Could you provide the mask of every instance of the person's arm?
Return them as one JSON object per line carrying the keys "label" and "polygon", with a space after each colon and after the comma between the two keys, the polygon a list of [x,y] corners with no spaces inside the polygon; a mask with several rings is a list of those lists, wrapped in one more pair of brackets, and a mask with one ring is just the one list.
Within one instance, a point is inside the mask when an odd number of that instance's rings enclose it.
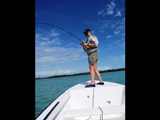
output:
{"label": "person's arm", "polygon": [[86,51],[86,46],[83,46],[83,50]]}
{"label": "person's arm", "polygon": [[88,43],[87,46],[92,48],[96,48],[98,47],[94,44],[90,43]]}
{"label": "person's arm", "polygon": [[86,45],[87,47],[87,43],[83,41],[82,41],[81,45],[83,46],[83,50],[86,51],[87,50]]}
{"label": "person's arm", "polygon": [[97,48],[98,47],[98,43],[99,43],[98,39],[95,35],[93,38],[92,36],[92,43],[88,43],[90,44],[86,45],[92,48]]}

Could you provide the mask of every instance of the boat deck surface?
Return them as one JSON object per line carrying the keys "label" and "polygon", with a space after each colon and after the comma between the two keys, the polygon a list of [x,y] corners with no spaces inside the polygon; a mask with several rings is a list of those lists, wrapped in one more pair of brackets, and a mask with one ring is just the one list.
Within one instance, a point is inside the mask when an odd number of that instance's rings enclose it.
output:
{"label": "boat deck surface", "polygon": [[[108,82],[104,81],[104,85],[96,85],[96,87],[92,87],[86,88],[84,87],[89,84],[90,80],[76,85],[67,90],[60,96],[47,108],[49,110],[44,111],[42,115],[46,116],[46,114],[50,112],[50,114],[44,119],[48,120],[125,120],[125,85],[123,85],[116,83]],[[95,83],[99,82],[96,79]],[[54,108],[53,112],[50,110]],[[36,119],[39,120],[41,119]]]}

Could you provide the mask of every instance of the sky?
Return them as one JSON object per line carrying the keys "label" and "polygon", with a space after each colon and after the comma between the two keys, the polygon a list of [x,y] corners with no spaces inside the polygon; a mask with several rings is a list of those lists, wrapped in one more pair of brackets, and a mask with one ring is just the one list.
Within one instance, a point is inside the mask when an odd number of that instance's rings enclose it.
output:
{"label": "sky", "polygon": [[[86,53],[80,44],[81,40],[86,41],[86,38],[83,32],[86,28],[90,29],[92,34],[98,37],[99,42],[98,47],[98,54],[99,56],[97,66],[98,70],[105,70],[121,68],[125,68],[125,0],[36,0],[35,3],[35,77],[38,78],[47,77],[57,75],[72,74],[76,73],[89,72],[88,57]],[[48,23],[46,24],[37,24],[39,23]],[[46,25],[50,23],[52,25]],[[58,28],[53,26],[58,26]],[[72,35],[68,33],[74,34]],[[65,32],[68,31],[69,33]]]}

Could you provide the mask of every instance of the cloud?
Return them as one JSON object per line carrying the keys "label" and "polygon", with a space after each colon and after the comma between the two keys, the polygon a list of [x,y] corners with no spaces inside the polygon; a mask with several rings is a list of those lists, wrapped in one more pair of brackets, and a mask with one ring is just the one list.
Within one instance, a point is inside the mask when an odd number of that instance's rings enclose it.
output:
{"label": "cloud", "polygon": [[[83,48],[78,48],[70,47],[66,48],[64,47],[58,46],[56,47],[37,47],[36,50],[36,58],[35,62],[36,68],[36,77],[43,76],[43,77],[48,76],[62,74],[70,74],[76,72],[74,69],[72,70],[73,66],[66,66],[68,62],[70,64],[69,62],[74,62],[85,59],[87,57],[82,49]],[[45,72],[46,69],[49,72]],[[52,69],[52,72],[49,71]],[[44,69],[43,70],[43,71],[40,70]],[[61,65],[61,69],[60,67]]]}
{"label": "cloud", "polygon": [[[78,73],[89,72],[88,69],[86,70],[87,69],[83,70],[75,69],[73,70],[70,68],[65,69],[65,68],[62,70],[57,70],[47,71],[49,70],[46,71],[36,72],[36,78],[45,77],[53,76],[56,75],[60,75],[71,74]],[[99,72],[101,70],[106,70],[113,69],[109,66],[102,66],[98,67]]]}
{"label": "cloud", "polygon": [[98,12],[98,15],[106,16],[107,15],[112,15],[114,13],[115,3],[111,1],[109,5],[108,3],[106,6],[107,7]]}
{"label": "cloud", "polygon": [[98,68],[99,72],[101,70],[108,70],[112,68],[109,66],[101,66],[99,67]]}
{"label": "cloud", "polygon": [[111,35],[107,35],[106,38],[111,38],[112,36]]}
{"label": "cloud", "polygon": [[105,17],[106,16],[111,15],[109,16],[114,15],[116,17],[121,17],[124,11],[123,7],[122,9],[121,6],[122,4],[126,4],[124,3],[120,3],[123,1],[117,1],[115,4],[114,0],[113,0],[108,4],[106,4],[106,6],[100,9],[102,10],[98,11],[98,15]]}
{"label": "cloud", "polygon": [[120,33],[120,31],[118,30],[113,32],[115,33],[113,34],[117,34],[116,35]]}
{"label": "cloud", "polygon": [[122,33],[124,37],[125,31],[125,18],[121,19],[111,20],[103,20],[98,22],[100,22],[104,25],[101,25],[98,29],[99,32],[103,33],[103,32],[108,34],[107,32],[110,31],[112,32],[108,33],[111,34],[113,37],[113,34],[118,35],[120,35],[121,37]]}
{"label": "cloud", "polygon": [[[36,50],[36,64],[40,64],[42,65],[47,63],[50,64],[50,63],[55,64],[59,64],[67,62],[70,62],[76,60],[80,60],[86,58],[86,56],[84,56],[84,50],[83,52],[82,48],[76,48],[70,47],[66,48],[64,47],[58,46],[56,47],[37,47]],[[81,56],[83,57],[78,57]]]}
{"label": "cloud", "polygon": [[109,57],[109,61],[120,61],[125,59],[125,55],[120,55],[122,56],[115,56]]}
{"label": "cloud", "polygon": [[[41,74],[44,75],[54,74],[49,72],[45,72],[46,68],[48,70],[52,68],[54,71],[55,74],[55,69],[57,74],[58,74],[57,70],[58,66],[66,63],[73,62],[85,59],[87,56],[84,52],[81,46],[70,42],[67,45],[66,42],[67,40],[64,42],[60,36],[62,36],[60,32],[58,32],[53,29],[52,29],[49,31],[45,31],[41,29],[37,29],[35,37],[36,39],[36,44],[35,53],[36,59],[35,57],[36,71],[37,71],[36,74],[39,75]],[[73,73],[73,70],[71,70],[67,72],[66,70],[63,72],[60,69],[59,72],[63,73],[69,73],[72,71]],[[63,71],[65,69],[64,67]],[[43,70],[43,71],[40,70],[44,69]]]}
{"label": "cloud", "polygon": [[[119,39],[114,41],[111,43],[107,45],[105,50],[108,50],[106,51],[119,48],[124,48],[125,46],[125,42],[123,37]],[[111,41],[110,39],[109,41]]]}
{"label": "cloud", "polygon": [[121,16],[121,12],[119,11],[118,10],[115,16]]}
{"label": "cloud", "polygon": [[60,33],[55,31],[56,30],[52,29],[49,31],[45,31],[42,29],[38,28],[35,35],[36,45],[36,47],[53,46],[60,45],[62,41],[59,36],[60,36]]}
{"label": "cloud", "polygon": [[102,10],[98,12],[98,15],[100,15],[104,16],[105,15],[104,12],[106,11]]}
{"label": "cloud", "polygon": [[105,29],[108,29],[110,27],[111,21],[107,20],[98,21],[101,23],[101,24],[99,28],[98,27],[98,31],[103,33],[104,31],[105,33]]}
{"label": "cloud", "polygon": [[68,74],[72,74],[76,71],[74,70],[57,70],[55,71],[48,71],[36,72],[36,78],[47,77],[55,75],[61,75]]}
{"label": "cloud", "polygon": [[115,4],[116,3],[112,2],[111,3],[107,5],[107,15],[111,15],[115,12],[113,10],[115,6]]}

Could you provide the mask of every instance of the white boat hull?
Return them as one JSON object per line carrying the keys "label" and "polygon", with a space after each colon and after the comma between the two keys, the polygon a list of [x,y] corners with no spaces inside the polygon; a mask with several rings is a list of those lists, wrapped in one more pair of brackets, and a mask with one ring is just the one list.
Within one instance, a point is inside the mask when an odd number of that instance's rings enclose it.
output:
{"label": "white boat hull", "polygon": [[[125,85],[120,84],[111,82],[104,82],[105,85],[96,85],[96,87],[87,88],[83,87],[91,82],[87,81],[83,83],[80,83],[70,88],[63,93],[46,108],[36,119],[37,120],[125,120]],[[99,81],[94,81],[97,82]]]}

